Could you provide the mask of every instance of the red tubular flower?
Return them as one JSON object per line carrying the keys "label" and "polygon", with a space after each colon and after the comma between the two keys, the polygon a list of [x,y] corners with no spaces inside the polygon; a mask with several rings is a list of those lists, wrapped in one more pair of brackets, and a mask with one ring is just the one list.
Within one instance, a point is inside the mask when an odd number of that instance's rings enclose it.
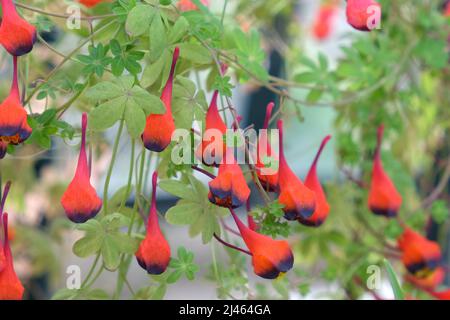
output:
{"label": "red tubular flower", "polygon": [[14,144],[19,144],[28,138],[32,131],[27,122],[27,113],[22,105],[21,105],[18,85],[17,64],[17,57],[13,56],[14,69],[13,74],[13,80],[9,96],[4,100],[0,106],[0,142],[3,155],[6,148],[9,143]]}
{"label": "red tubular flower", "polygon": [[289,167],[285,158],[283,143],[283,123],[280,119],[277,124],[279,132],[279,157],[280,161],[279,166],[279,192],[280,192],[278,201],[284,205],[285,218],[288,220],[294,220],[300,218],[300,217],[307,218],[311,217],[315,210],[316,206],[316,197],[314,192],[305,186],[301,180],[295,175]]}
{"label": "red tubular flower", "polygon": [[274,153],[268,140],[267,131],[272,112],[274,105],[273,101],[267,105],[265,119],[263,127],[258,139],[257,152],[257,161],[256,165],[258,178],[260,181],[262,186],[269,192],[275,192],[278,187],[278,170],[270,167],[268,167],[273,165],[273,160],[278,160],[278,156]]}
{"label": "red tubular flower", "polygon": [[312,216],[308,218],[299,217],[298,221],[304,225],[317,227],[323,224],[327,217],[330,210],[329,204],[328,203],[323,189],[317,175],[317,163],[322,152],[327,143],[331,138],[330,134],[324,138],[308,173],[305,182],[305,186],[315,192],[316,198],[316,208]]}
{"label": "red tubular flower", "polygon": [[[409,228],[406,228],[398,240],[398,246],[402,253],[402,261],[409,272],[417,278],[424,279],[428,277],[438,268],[441,261],[441,247],[435,242],[427,239],[418,233]],[[439,277],[439,274],[434,276]],[[434,279],[435,281],[439,279]]]}
{"label": "red tubular flower", "polygon": [[325,3],[327,4],[322,4],[319,8],[318,12],[313,25],[313,34],[316,39],[322,41],[327,39],[332,31],[332,25],[335,17],[336,17],[338,9],[337,5],[334,3]]}
{"label": "red tubular flower", "polygon": [[145,239],[141,243],[135,255],[140,266],[150,274],[161,274],[166,270],[170,261],[171,251],[170,247],[167,241],[164,237],[160,229],[158,221],[156,205],[156,195],[157,173],[155,170],[152,179],[152,198],[150,211],[147,226],[147,230]]}
{"label": "red tubular flower", "polygon": [[384,126],[382,125],[378,128],[377,141],[377,145],[374,158],[372,173],[372,177],[368,201],[368,205],[370,209],[374,214],[389,217],[393,217],[397,215],[402,203],[402,198],[391,180],[384,170],[382,165],[380,153]]}
{"label": "red tubular flower", "polygon": [[231,151],[227,151],[224,157],[224,161],[220,164],[217,177],[209,182],[209,187],[210,191],[208,195],[209,200],[216,205],[231,208],[236,208],[246,203],[250,195],[250,191],[240,166],[237,164]]}
{"label": "red tubular flower", "polygon": [[82,139],[77,168],[74,177],[61,199],[61,203],[68,218],[75,223],[83,223],[92,218],[99,212],[102,206],[102,201],[98,196],[95,190],[90,183],[90,168],[89,168],[85,149],[86,145],[87,114],[83,112],[82,119]]}
{"label": "red tubular flower", "polygon": [[89,8],[93,7],[100,3],[105,2],[109,2],[109,0],[78,0],[78,2]]}
{"label": "red tubular flower", "polygon": [[[381,5],[377,2],[373,0],[347,0],[346,14],[348,23],[354,28],[361,31],[371,31],[370,24],[374,23],[374,27],[379,23],[378,19],[381,18]],[[378,10],[379,16],[377,13]]]}
{"label": "red tubular flower", "polygon": [[175,124],[173,119],[171,106],[172,98],[173,81],[176,64],[179,56],[179,48],[176,47],[173,54],[173,59],[170,74],[162,93],[161,98],[166,108],[166,112],[163,114],[152,114],[147,117],[146,126],[142,135],[142,139],[145,147],[149,150],[157,152],[163,151],[170,144],[172,135],[175,129]]}
{"label": "red tubular flower", "polygon": [[1,6],[2,6],[3,16],[0,28],[0,42],[11,55],[16,56],[20,56],[28,53],[31,51],[36,40],[36,28],[20,17],[16,10],[15,6],[12,0],[0,0]]}
{"label": "red tubular flower", "polygon": [[[177,8],[181,11],[189,11],[198,10],[197,6],[190,0],[181,0],[177,2]],[[200,1],[203,5],[208,6],[209,4],[209,0],[200,0]]]}
{"label": "red tubular flower", "polygon": [[0,249],[3,249],[5,260],[2,270],[0,272],[0,300],[21,300],[23,296],[24,288],[16,274],[14,269],[13,260],[8,238],[8,214],[4,212],[2,216],[4,235],[3,248],[0,247]]}
{"label": "red tubular flower", "polygon": [[[197,158],[202,160],[205,165],[213,165],[217,166],[220,164],[225,148],[225,144],[223,140],[224,135],[226,134],[227,128],[220,115],[218,110],[217,103],[218,91],[214,91],[212,99],[210,105],[206,114],[205,125],[205,133],[203,136],[201,144],[198,147],[196,153]],[[217,130],[217,135],[209,136],[213,132],[210,130]],[[218,138],[220,132],[220,138],[217,142],[216,138]]]}
{"label": "red tubular flower", "polygon": [[266,279],[274,279],[288,271],[292,268],[294,260],[293,254],[287,241],[283,240],[275,240],[267,236],[258,233],[245,226],[236,215],[233,210],[230,210],[241,235],[245,243],[252,255],[252,263],[255,274]]}

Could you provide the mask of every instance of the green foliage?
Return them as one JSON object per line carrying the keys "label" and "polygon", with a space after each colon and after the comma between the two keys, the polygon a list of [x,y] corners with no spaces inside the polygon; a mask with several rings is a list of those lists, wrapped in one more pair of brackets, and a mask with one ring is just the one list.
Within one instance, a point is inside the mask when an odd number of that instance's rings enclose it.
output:
{"label": "green foliage", "polygon": [[135,85],[133,76],[123,76],[113,80],[101,82],[92,87],[87,90],[86,95],[91,101],[103,102],[90,112],[90,124],[92,129],[102,131],[112,126],[118,121],[122,119],[126,122],[129,134],[135,138],[139,137],[142,133],[145,127],[146,115],[164,113],[165,107],[161,100],[138,85]]}
{"label": "green foliage", "polygon": [[174,270],[168,275],[166,282],[170,284],[176,282],[184,275],[187,279],[191,281],[195,279],[195,274],[200,270],[199,266],[193,263],[194,259],[194,254],[188,251],[183,247],[179,247],[177,251],[178,258],[172,258],[169,265],[169,268]]}
{"label": "green foliage", "polygon": [[448,220],[449,215],[449,211],[448,204],[443,200],[437,200],[432,204],[431,211],[431,215],[434,221],[439,224],[442,224]]}
{"label": "green foliage", "polygon": [[189,225],[189,235],[193,237],[201,234],[203,244],[210,242],[214,234],[220,235],[220,227],[218,219],[227,215],[229,210],[213,205],[208,199],[208,189],[198,180],[192,176],[187,176],[188,182],[186,183],[179,181],[161,181],[159,185],[161,189],[176,196],[181,198],[176,205],[172,207],[167,211],[165,216],[167,221],[171,224],[176,225]]}
{"label": "green foliage", "polygon": [[31,136],[27,139],[27,143],[34,143],[45,149],[49,149],[51,146],[51,136],[58,136],[64,139],[72,139],[74,135],[75,131],[67,122],[57,119],[57,113],[56,109],[48,109],[41,114],[28,118],[28,123],[33,130]]}
{"label": "green foliage", "polygon": [[89,220],[85,223],[76,227],[80,230],[85,231],[85,235],[74,244],[73,251],[78,257],[87,257],[97,253],[102,255],[104,267],[109,270],[115,270],[119,267],[120,261],[120,254],[123,253],[134,254],[138,247],[138,242],[134,239],[125,234],[120,231],[121,227],[130,225],[129,224],[128,218],[118,213],[114,213],[103,217],[99,220],[93,219]]}
{"label": "green foliage", "polygon": [[78,55],[77,57],[79,61],[86,65],[83,69],[83,73],[86,75],[91,75],[89,74],[95,73],[98,77],[102,77],[106,69],[111,62],[111,58],[107,56],[108,52],[110,48],[109,45],[105,46],[100,43],[96,46],[91,45],[88,47],[89,55]]}
{"label": "green foliage", "polygon": [[286,237],[290,234],[290,226],[288,222],[284,219],[284,211],[282,210],[284,206],[277,201],[270,202],[266,207],[262,207],[252,211],[251,214],[255,219],[257,223],[260,227],[259,232],[266,234],[273,237],[281,236]]}

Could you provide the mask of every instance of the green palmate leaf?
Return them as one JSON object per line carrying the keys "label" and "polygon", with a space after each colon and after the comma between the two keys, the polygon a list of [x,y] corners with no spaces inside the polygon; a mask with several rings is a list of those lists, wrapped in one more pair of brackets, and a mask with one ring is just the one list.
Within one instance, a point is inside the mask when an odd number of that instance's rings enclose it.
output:
{"label": "green palmate leaf", "polygon": [[170,224],[179,225],[188,225],[194,223],[198,218],[203,210],[201,204],[192,202],[188,200],[180,200],[177,204],[168,210],[166,214],[166,219]]}
{"label": "green palmate leaf", "polygon": [[134,84],[134,77],[130,76],[123,76],[111,81],[107,81],[99,83],[88,90],[86,94],[89,99],[96,101],[104,101],[99,106],[93,109],[90,113],[90,126],[95,130],[102,131],[114,125],[118,120],[123,119],[125,120],[129,134],[136,139],[143,131],[145,126],[145,116],[151,113],[158,114],[165,112],[165,107],[160,99],[139,86]]}
{"label": "green palmate leaf", "polygon": [[387,271],[389,280],[394,293],[395,299],[398,300],[404,300],[404,294],[399,283],[398,279],[392,266],[388,260],[384,259],[383,262]]}
{"label": "green palmate leaf", "polygon": [[154,63],[148,64],[144,70],[140,83],[141,83],[142,87],[147,88],[153,85],[160,77],[166,65],[170,65],[171,61],[171,55],[168,50],[164,50],[163,54],[157,59]]}
{"label": "green palmate leaf", "polygon": [[149,57],[150,55],[150,60],[155,61],[160,58],[162,54],[167,46],[167,37],[165,27],[162,20],[161,14],[157,13],[153,19],[150,28],[150,50]]}
{"label": "green palmate leaf", "polygon": [[197,64],[211,64],[212,62],[212,58],[211,54],[208,49],[207,49],[201,45],[196,43],[182,43],[177,46],[180,48],[180,56],[185,59]]}
{"label": "green palmate leaf", "polygon": [[136,37],[141,35],[147,32],[151,23],[156,12],[152,6],[146,5],[138,5],[132,9],[128,14],[125,26],[126,32],[132,36]]}
{"label": "green palmate leaf", "polygon": [[168,36],[168,42],[172,44],[176,43],[179,41],[188,33],[189,29],[189,23],[185,17],[181,16],[177,19],[177,20],[174,25],[170,30]]}
{"label": "green palmate leaf", "polygon": [[153,114],[161,114],[165,112],[165,107],[163,103],[160,98],[156,96],[151,94],[147,91],[139,86],[134,86],[130,91],[130,101],[131,101],[138,106],[144,111],[146,115]]}
{"label": "green palmate leaf", "polygon": [[119,42],[115,38],[110,41],[111,52],[113,53],[114,57],[111,62],[112,69],[112,73],[116,76],[121,76],[124,70],[128,70],[131,74],[135,75],[139,74],[142,70],[141,66],[139,62],[144,56],[144,53],[141,51],[134,50],[134,45],[129,45],[121,46]]}
{"label": "green palmate leaf", "polygon": [[146,122],[146,117],[143,109],[132,100],[130,99],[127,103],[125,114],[125,120],[127,127],[129,133],[132,138],[137,138],[141,135],[145,128]]}
{"label": "green palmate leaf", "polygon": [[90,127],[98,131],[102,131],[113,126],[113,125],[123,117],[123,115],[127,101],[127,97],[122,96],[113,99],[102,104],[97,107],[90,112],[89,119],[89,123]]}
{"label": "green palmate leaf", "polygon": [[159,187],[163,190],[171,194],[183,199],[191,199],[195,197],[195,195],[192,189],[186,184],[180,181],[175,180],[171,180],[167,179],[169,180],[163,180],[159,182]]}
{"label": "green palmate leaf", "polygon": [[92,219],[81,225],[77,226],[80,230],[85,231],[85,235],[74,244],[73,251],[77,256],[86,257],[98,253],[100,253],[103,259],[104,266],[109,270],[113,270],[117,269],[120,263],[120,253],[126,253],[131,254],[135,252],[138,246],[139,241],[120,232],[120,227],[129,225],[129,219],[126,217],[118,213],[113,213],[104,217],[99,221],[95,219]]}
{"label": "green palmate leaf", "polygon": [[167,283],[174,283],[178,281],[184,274],[187,279],[192,281],[195,277],[195,273],[199,272],[199,268],[194,262],[194,254],[188,251],[183,247],[179,247],[177,251],[178,258],[172,258],[169,265],[169,268],[174,269],[167,277],[166,280]]}
{"label": "green palmate leaf", "polygon": [[203,91],[197,91],[196,84],[189,79],[179,76],[178,75],[177,79],[177,84],[175,84],[172,105],[172,109],[175,122],[177,128],[191,129],[194,114],[198,111],[203,112],[205,105],[207,104],[204,96]]}
{"label": "green palmate leaf", "polygon": [[[202,183],[193,177],[189,176],[189,184],[183,184],[182,182],[170,183],[166,182],[162,184],[161,188],[175,195],[183,198],[178,201],[176,205],[171,208],[167,211],[165,216],[168,222],[175,225],[190,225],[189,233],[192,237],[201,233],[203,243],[208,243],[212,238],[214,233],[220,234],[220,227],[217,219],[228,214],[227,210],[214,205],[207,199],[208,189]],[[189,191],[182,191],[182,186]]]}
{"label": "green palmate leaf", "polygon": [[117,269],[120,263],[120,252],[118,248],[117,244],[112,236],[106,235],[103,240],[103,244],[101,248],[101,252],[103,259],[104,264],[106,269],[110,270],[114,270]]}
{"label": "green palmate leaf", "polygon": [[104,232],[101,223],[94,219],[92,219],[77,227],[79,229],[85,231],[85,236],[76,242],[73,247],[73,251],[77,256],[82,257],[87,257],[99,251],[102,245],[102,241],[104,236]]}
{"label": "green palmate leaf", "polygon": [[105,81],[106,82],[101,82],[90,88],[86,91],[86,97],[91,100],[96,101],[102,100],[113,99],[121,96],[122,94],[122,89],[121,84],[118,84],[113,82]]}

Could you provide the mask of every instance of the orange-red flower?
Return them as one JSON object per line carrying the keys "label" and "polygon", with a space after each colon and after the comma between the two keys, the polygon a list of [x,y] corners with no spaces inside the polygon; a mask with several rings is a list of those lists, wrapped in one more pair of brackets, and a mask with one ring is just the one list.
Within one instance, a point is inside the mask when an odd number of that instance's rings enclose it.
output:
{"label": "orange-red flower", "polygon": [[275,240],[267,236],[258,233],[245,226],[236,215],[233,210],[230,210],[245,243],[252,255],[252,263],[255,274],[266,279],[274,279],[290,270],[292,268],[294,260],[293,254],[287,241],[283,240]]}
{"label": "orange-red flower", "polygon": [[334,2],[329,3],[325,3],[320,6],[315,19],[313,26],[313,33],[314,37],[318,40],[326,40],[330,35],[332,31],[333,22],[336,16],[337,16],[338,8],[337,4]]}
{"label": "orange-red flower", "polygon": [[370,31],[373,29],[371,26],[372,24],[374,28],[379,22],[378,19],[381,18],[381,5],[377,2],[373,0],[347,0],[346,14],[348,23],[354,28],[361,31]]}
{"label": "orange-red flower", "polygon": [[368,201],[368,205],[370,209],[374,214],[389,217],[396,216],[402,204],[402,198],[395,186],[389,177],[384,171],[380,156],[382,139],[384,128],[383,124],[378,128],[377,141],[377,145],[374,158],[372,173],[372,177]]}
{"label": "orange-red flower", "polygon": [[211,202],[219,206],[234,208],[241,206],[247,201],[250,195],[250,190],[240,167],[236,162],[232,153],[232,149],[229,149],[224,156],[224,161],[220,164],[217,177],[208,183],[210,191],[208,197]]}
{"label": "orange-red flower", "polygon": [[330,134],[323,139],[323,140],[309,171],[305,180],[305,186],[315,192],[316,198],[316,208],[312,216],[308,218],[299,217],[298,221],[304,225],[317,227],[323,224],[329,214],[330,208],[328,203],[323,189],[317,175],[317,163],[322,152],[327,143],[331,138]]}
{"label": "orange-red flower", "polygon": [[443,267],[438,267],[433,271],[429,274],[424,277],[420,278],[410,274],[406,274],[405,279],[413,284],[418,287],[424,289],[433,289],[440,285],[444,280],[445,276],[445,272]]}
{"label": "orange-red flower", "polygon": [[20,56],[28,53],[31,51],[36,40],[36,28],[18,15],[13,0],[1,0],[1,4],[3,13],[2,21],[0,27],[0,42],[11,55],[16,56]]}
{"label": "orange-red flower", "polygon": [[[196,5],[190,0],[181,0],[177,2],[177,6],[180,11],[191,11],[196,10],[198,9]],[[200,1],[203,5],[208,6],[209,4],[209,0],[202,0]]]}
{"label": "orange-red flower", "polygon": [[83,112],[82,119],[82,137],[78,163],[74,177],[61,199],[61,203],[68,218],[75,223],[83,223],[92,218],[99,212],[102,206],[102,201],[98,196],[95,190],[90,183],[90,171],[86,154],[86,140],[87,118],[87,114]]}
{"label": "orange-red flower", "polygon": [[165,114],[152,114],[147,117],[146,122],[146,126],[142,135],[142,139],[145,147],[149,150],[159,152],[165,150],[170,143],[172,135],[175,129],[175,125],[172,113],[171,105],[172,101],[172,94],[174,74],[176,65],[179,55],[179,48],[176,47],[173,54],[173,59],[169,77],[161,95],[161,99],[166,108]]}
{"label": "orange-red flower", "polygon": [[[441,262],[441,249],[437,242],[431,241],[409,228],[406,228],[402,234],[398,239],[398,246],[402,253],[402,262],[410,273],[417,279],[426,279],[438,268]],[[436,279],[430,279],[437,282],[437,281],[440,276],[439,274],[435,274]]]}
{"label": "orange-red flower", "polygon": [[17,64],[17,57],[13,56],[14,69],[13,74],[13,83],[8,97],[4,100],[0,106],[0,150],[1,148],[0,154],[4,155],[4,153],[8,144],[19,144],[28,138],[32,131],[27,122],[27,113],[21,103],[20,98],[18,85]]}
{"label": "orange-red flower", "polygon": [[8,231],[8,214],[3,212],[4,206],[9,191],[10,183],[9,181],[3,191],[0,207],[0,300],[21,300],[23,295],[24,289],[14,270],[13,259],[9,243],[10,239]]}
{"label": "orange-red flower", "polygon": [[450,1],[447,1],[445,5],[444,6],[444,16],[446,17],[450,17]]}
{"label": "orange-red flower", "polygon": [[202,160],[205,165],[213,165],[218,166],[223,158],[223,154],[225,149],[224,136],[226,134],[227,128],[220,115],[218,110],[217,103],[218,91],[214,91],[211,102],[206,114],[205,123],[205,133],[203,134],[202,141],[196,151],[197,158]]}
{"label": "orange-red flower", "polygon": [[427,292],[435,298],[441,300],[450,300],[450,289],[446,289],[448,290],[440,291],[429,291]]}
{"label": "orange-red flower", "polygon": [[164,237],[160,229],[157,215],[156,200],[157,171],[155,171],[152,178],[152,195],[151,206],[147,224],[146,238],[141,243],[135,255],[140,266],[150,274],[161,274],[166,270],[170,261],[171,250],[167,241]]}
{"label": "orange-red flower", "polygon": [[257,161],[256,166],[258,179],[260,180],[261,184],[267,191],[271,192],[275,192],[278,187],[278,168],[273,164],[276,160],[278,163],[278,157],[273,150],[268,140],[268,136],[267,131],[272,112],[274,105],[273,101],[267,105],[265,119],[263,127],[258,139],[257,152]]}
{"label": "orange-red flower", "polygon": [[314,192],[305,186],[301,180],[295,175],[289,167],[285,158],[283,143],[283,123],[280,119],[277,124],[279,132],[279,157],[280,161],[279,166],[279,193],[280,191],[278,202],[284,205],[285,218],[288,220],[295,220],[301,217],[308,218],[312,216],[316,208],[316,197]]}
{"label": "orange-red flower", "polygon": [[111,0],[79,0],[77,1],[87,7],[93,7],[102,2],[108,2]]}

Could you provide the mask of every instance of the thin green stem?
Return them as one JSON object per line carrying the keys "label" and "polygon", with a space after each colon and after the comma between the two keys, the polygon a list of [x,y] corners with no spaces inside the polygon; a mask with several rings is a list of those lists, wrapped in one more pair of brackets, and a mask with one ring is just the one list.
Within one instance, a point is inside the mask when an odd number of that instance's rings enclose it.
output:
{"label": "thin green stem", "polygon": [[130,166],[127,184],[127,188],[125,194],[125,195],[121,203],[119,208],[119,212],[121,212],[121,211],[125,205],[127,200],[128,200],[131,190],[133,174],[134,170],[135,146],[135,139],[132,139],[131,146]]}
{"label": "thin green stem", "polygon": [[103,264],[102,264],[100,269],[99,269],[94,277],[84,288],[87,289],[85,288],[90,288],[95,282],[103,272],[104,271],[104,267]]}
{"label": "thin green stem", "polygon": [[100,258],[100,254],[99,252],[96,256],[96,257],[93,264],[92,264],[87,276],[86,277],[84,281],[82,283],[81,288],[85,288],[87,282],[88,282],[92,275],[97,265]]}
{"label": "thin green stem", "polygon": [[[136,176],[135,201],[133,206],[133,210],[127,232],[128,236],[130,236],[132,232],[136,219],[136,212],[140,210],[139,203],[139,198],[141,191],[144,170],[146,149],[143,147],[142,153],[137,157],[141,156],[138,173],[140,175]],[[121,257],[120,266],[127,266],[123,269],[119,268],[118,273],[115,292],[112,299],[117,299],[121,294],[123,287],[123,283],[127,282],[126,276],[128,272],[129,267],[131,260],[131,256],[125,255],[127,254],[122,254]],[[126,265],[123,263],[127,262]]]}
{"label": "thin green stem", "polygon": [[119,128],[116,136],[113,148],[112,156],[110,164],[108,170],[105,182],[103,196],[103,211],[106,216],[108,213],[108,192],[110,180],[112,175],[112,171],[115,163],[118,148],[124,125],[124,121],[123,118],[120,122]]}
{"label": "thin green stem", "polygon": [[[16,2],[16,6],[27,10],[45,15],[50,16],[57,18],[66,19],[72,17],[72,15],[61,14],[55,13],[50,12],[24,4]],[[118,16],[123,14],[106,14],[104,15],[90,16],[86,16],[78,17],[82,20],[90,21],[95,20],[99,20],[105,18]]]}

